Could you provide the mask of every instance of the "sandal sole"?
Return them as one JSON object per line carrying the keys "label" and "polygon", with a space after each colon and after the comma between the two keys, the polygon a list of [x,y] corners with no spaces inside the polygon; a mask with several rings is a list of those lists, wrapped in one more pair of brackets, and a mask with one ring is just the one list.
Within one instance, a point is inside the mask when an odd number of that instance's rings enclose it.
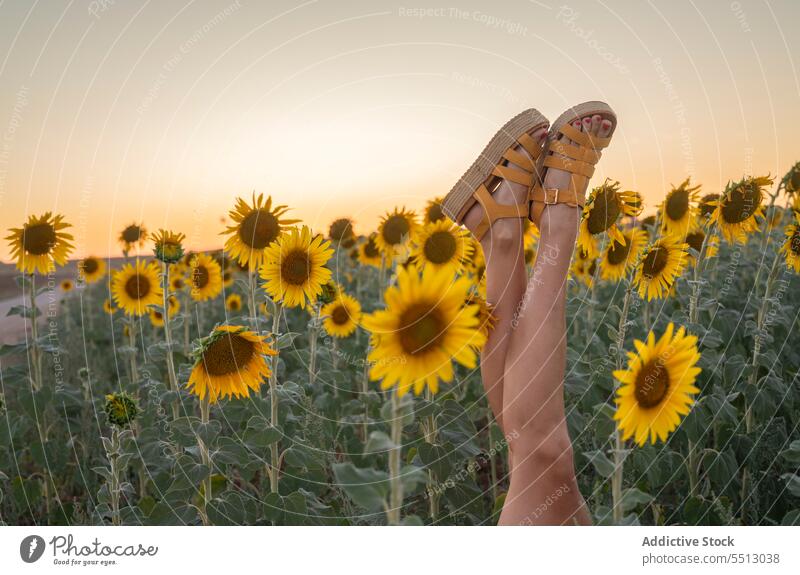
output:
{"label": "sandal sole", "polygon": [[468,210],[477,202],[473,195],[479,186],[489,179],[496,165],[501,161],[506,150],[516,144],[519,137],[536,129],[549,124],[548,120],[536,109],[531,108],[522,112],[510,120],[497,132],[474,162],[453,187],[442,202],[442,210],[450,219],[460,224]]}

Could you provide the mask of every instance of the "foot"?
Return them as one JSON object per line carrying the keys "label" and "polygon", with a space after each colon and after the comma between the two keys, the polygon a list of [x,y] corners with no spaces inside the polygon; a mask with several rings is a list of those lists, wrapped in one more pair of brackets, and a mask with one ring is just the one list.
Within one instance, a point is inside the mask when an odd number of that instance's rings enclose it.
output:
{"label": "foot", "polygon": [[[517,234],[521,239],[522,220],[513,218],[497,219],[481,241],[485,250],[492,245],[498,249],[498,242],[508,243]],[[500,184],[496,189],[490,190],[495,201],[502,205],[524,205],[527,201],[529,187],[502,179]],[[473,234],[485,215],[483,209],[479,203],[475,203],[469,210],[464,218],[463,223]],[[529,134],[539,146],[543,145],[548,132],[548,127],[544,126],[533,131]],[[531,157],[522,146],[518,145],[514,149],[529,158]],[[510,162],[505,163],[510,167],[519,170],[524,170],[520,167]]]}
{"label": "foot", "polygon": [[[588,134],[604,138],[609,136],[612,132],[613,124],[611,120],[596,114],[597,115],[587,116],[573,122],[572,126],[576,129]],[[550,188],[563,189],[569,186],[571,179],[571,174],[566,171],[553,168],[547,168],[544,178],[542,187],[546,189]],[[567,145],[576,143],[560,134],[557,139],[563,139]],[[549,208],[554,206],[547,206],[544,213],[546,214]],[[581,191],[585,194],[585,188]],[[588,188],[588,180],[586,186]]]}

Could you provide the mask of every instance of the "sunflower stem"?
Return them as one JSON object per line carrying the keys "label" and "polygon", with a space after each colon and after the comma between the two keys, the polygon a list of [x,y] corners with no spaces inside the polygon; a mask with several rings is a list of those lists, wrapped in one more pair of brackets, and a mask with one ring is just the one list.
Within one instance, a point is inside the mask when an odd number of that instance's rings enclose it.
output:
{"label": "sunflower stem", "polygon": [[[436,524],[439,514],[439,491],[436,487],[436,483],[441,479],[435,476],[432,470],[428,470],[429,514],[432,523]],[[426,442],[432,445],[436,444],[438,432],[436,416],[433,412],[426,418],[425,431],[425,438]],[[427,387],[425,391],[426,398],[429,402],[433,402],[433,395]],[[492,491],[495,492],[495,482],[493,477]],[[491,433],[489,433],[489,439],[491,444]]]}
{"label": "sunflower stem", "polygon": [[164,331],[166,350],[166,360],[170,389],[175,395],[172,404],[173,419],[177,420],[179,416],[178,396],[178,386],[174,362],[172,347],[172,338],[170,326],[169,299],[169,289],[170,285],[169,280],[170,271],[168,263],[162,261],[163,305]]}
{"label": "sunflower stem", "polygon": [[314,303],[314,309],[313,318],[310,325],[309,334],[309,354],[308,371],[309,385],[313,387],[316,380],[316,366],[317,344],[319,329],[320,307],[318,303]]}
{"label": "sunflower stem", "polygon": [[35,275],[30,273],[29,296],[31,331],[31,344],[30,348],[31,362],[33,367],[32,374],[33,388],[39,391],[42,387],[42,378],[41,355],[39,345],[39,340],[37,318],[38,309],[36,303],[36,296]]}
{"label": "sunflower stem", "polygon": [[402,426],[403,427],[400,409],[400,400],[395,390],[391,390],[391,438],[393,446],[389,454],[390,498],[387,513],[387,523],[390,525],[399,525],[401,520],[401,510],[403,498],[403,488],[401,474]]}
{"label": "sunflower stem", "polygon": [[[200,451],[202,464],[208,468],[207,473],[203,480],[202,509],[200,514],[204,525],[209,525],[210,523],[207,512],[208,503],[211,499],[212,482],[211,481],[211,461],[208,447],[202,439],[198,436],[198,446]],[[205,397],[201,401],[200,407],[201,415],[201,424],[205,427],[209,423],[210,415],[210,394],[206,393]]]}
{"label": "sunflower stem", "polygon": [[[270,406],[271,426],[277,429],[279,422],[279,402],[277,388],[277,374],[278,368],[279,350],[275,349],[277,353],[272,357],[272,367],[269,380],[270,396]],[[270,488],[272,493],[279,493],[279,456],[280,450],[279,439],[270,445],[270,464],[269,468]],[[277,339],[277,335],[280,328],[280,317],[282,309],[281,304],[275,300],[274,306],[272,332],[273,338]]]}
{"label": "sunflower stem", "polygon": [[248,309],[251,328],[257,333],[259,333],[255,293],[255,271],[252,266],[248,266]]}
{"label": "sunflower stem", "polygon": [[130,314],[129,319],[128,326],[129,346],[131,347],[130,356],[130,361],[131,383],[135,386],[138,382],[138,373],[136,361],[137,352],[136,329],[136,321],[134,316]]}
{"label": "sunflower stem", "polygon": [[[613,434],[614,445],[613,456],[614,470],[612,476],[612,515],[614,523],[620,523],[623,518],[622,497],[622,490],[624,466],[624,443],[619,429],[616,425]],[[633,286],[632,280],[628,277],[617,333],[616,350],[616,365],[618,371],[623,368],[623,353],[628,322],[628,316]],[[614,387],[615,396],[619,387],[619,383],[615,378]]]}
{"label": "sunflower stem", "polygon": [[184,311],[183,335],[184,339],[183,344],[183,351],[185,356],[189,358],[190,348],[190,323],[192,319],[192,315],[190,306],[191,304],[191,298],[188,293],[184,295]]}

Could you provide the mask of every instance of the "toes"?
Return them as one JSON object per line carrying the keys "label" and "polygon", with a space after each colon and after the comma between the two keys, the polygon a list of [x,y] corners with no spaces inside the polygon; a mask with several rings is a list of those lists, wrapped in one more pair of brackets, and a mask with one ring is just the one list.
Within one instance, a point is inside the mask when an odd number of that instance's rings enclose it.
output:
{"label": "toes", "polygon": [[540,128],[534,132],[532,136],[534,140],[539,144],[543,144],[547,136],[548,132],[548,127],[547,126]]}
{"label": "toes", "polygon": [[582,131],[585,133],[590,134],[592,130],[592,118],[589,116],[582,118]]}
{"label": "toes", "polygon": [[[576,130],[581,131],[582,131],[582,122],[579,120],[575,120],[572,124],[572,125]],[[563,139],[565,143],[570,144],[574,142],[568,138],[564,137]]]}
{"label": "toes", "polygon": [[609,119],[604,119],[601,123],[600,129],[598,135],[601,137],[608,137],[611,132],[612,128],[612,123]]}
{"label": "toes", "polygon": [[594,114],[591,119],[591,135],[598,135],[601,126],[602,118],[600,115]]}

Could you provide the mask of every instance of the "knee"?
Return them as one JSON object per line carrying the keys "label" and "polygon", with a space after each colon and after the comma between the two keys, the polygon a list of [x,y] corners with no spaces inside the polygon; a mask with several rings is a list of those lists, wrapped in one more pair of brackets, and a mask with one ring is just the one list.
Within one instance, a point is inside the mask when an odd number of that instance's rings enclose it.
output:
{"label": "knee", "polygon": [[520,221],[510,218],[504,218],[496,220],[481,241],[483,249],[486,254],[494,253],[505,256],[506,255],[516,257],[522,252],[522,231]]}
{"label": "knee", "polygon": [[574,480],[573,448],[568,435],[565,430],[560,430],[558,426],[529,424],[525,426],[515,426],[507,415],[504,422],[508,430],[507,434],[509,449],[513,454],[515,466],[519,465],[528,466],[548,475],[552,481],[570,486]]}

